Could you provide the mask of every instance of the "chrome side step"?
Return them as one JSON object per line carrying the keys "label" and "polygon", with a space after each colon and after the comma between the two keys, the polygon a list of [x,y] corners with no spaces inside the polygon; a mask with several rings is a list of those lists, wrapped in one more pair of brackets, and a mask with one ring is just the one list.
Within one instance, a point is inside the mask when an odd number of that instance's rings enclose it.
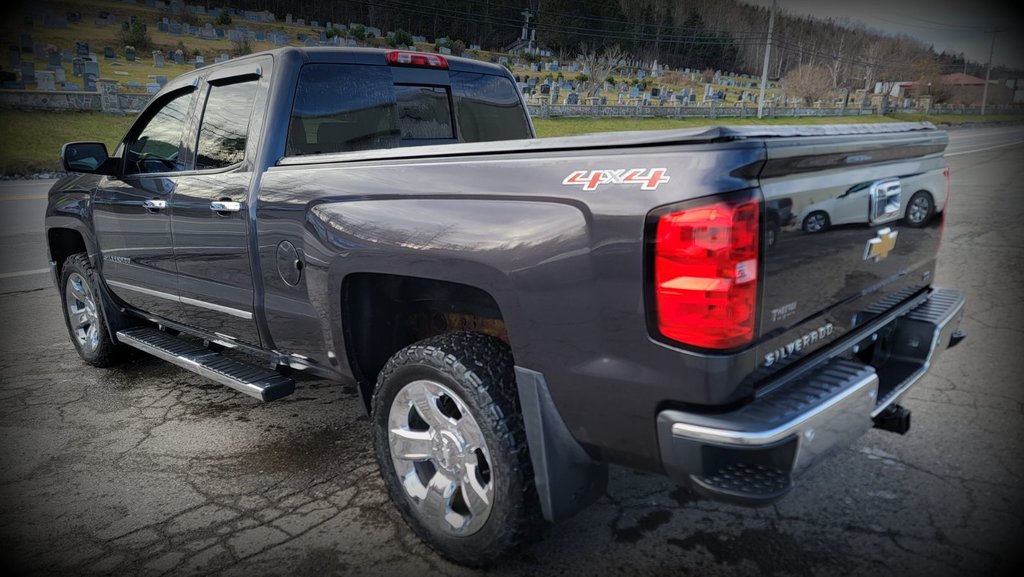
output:
{"label": "chrome side step", "polygon": [[263,401],[271,401],[291,394],[294,390],[294,381],[278,372],[224,356],[205,348],[185,341],[150,327],[134,327],[116,332],[120,342],[143,351]]}

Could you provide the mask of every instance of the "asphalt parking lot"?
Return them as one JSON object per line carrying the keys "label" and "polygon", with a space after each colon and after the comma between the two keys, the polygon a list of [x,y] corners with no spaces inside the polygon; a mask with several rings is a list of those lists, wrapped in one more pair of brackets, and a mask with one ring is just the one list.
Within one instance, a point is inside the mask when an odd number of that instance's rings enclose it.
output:
{"label": "asphalt parking lot", "polygon": [[[3,574],[234,575],[475,575],[479,573],[444,561],[415,538],[388,501],[372,454],[368,423],[354,390],[315,379],[301,380],[295,394],[267,405],[160,361],[140,355],[121,367],[102,371],[82,364],[67,338],[56,293],[43,273],[35,224],[22,223],[38,187],[0,184],[1,248],[6,268],[0,272],[0,440],[0,570]],[[801,477],[792,495],[769,509],[746,509],[704,501],[660,477],[614,468],[608,494],[584,513],[539,535],[538,542],[484,573],[491,575],[948,575],[1016,574],[1024,558],[1024,377],[1024,209],[1021,161],[1024,156],[1024,127],[957,130],[951,148],[953,199],[943,238],[937,283],[967,292],[966,341],[945,355],[903,404],[913,411],[913,427],[906,437],[873,430],[852,447]]]}

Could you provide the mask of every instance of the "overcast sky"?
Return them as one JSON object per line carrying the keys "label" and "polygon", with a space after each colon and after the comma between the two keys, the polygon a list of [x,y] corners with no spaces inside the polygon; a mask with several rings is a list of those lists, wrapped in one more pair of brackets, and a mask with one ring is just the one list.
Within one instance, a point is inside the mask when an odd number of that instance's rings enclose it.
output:
{"label": "overcast sky", "polygon": [[[794,15],[809,14],[816,17],[849,18],[889,33],[905,33],[933,45],[939,51],[964,52],[969,59],[983,63],[987,61],[992,36],[985,29],[997,28],[1002,31],[997,35],[993,63],[1024,69],[1024,3],[1020,0],[843,0],[778,0],[780,9]],[[750,4],[770,6],[773,0],[742,0]]]}

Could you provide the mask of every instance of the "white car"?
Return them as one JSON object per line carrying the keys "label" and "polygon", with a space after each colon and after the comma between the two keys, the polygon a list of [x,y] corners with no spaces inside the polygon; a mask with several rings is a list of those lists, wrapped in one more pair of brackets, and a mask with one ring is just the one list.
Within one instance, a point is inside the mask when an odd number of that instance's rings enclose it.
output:
{"label": "white car", "polygon": [[[871,223],[871,196],[876,189],[877,182],[868,181],[851,187],[822,188],[823,195],[820,201],[811,204],[801,209],[796,221],[802,230],[810,233],[823,232],[832,226]],[[934,190],[934,186],[926,185],[926,180],[923,175],[911,175],[889,180],[898,187],[899,206],[892,209],[898,210],[902,224],[913,227],[924,227],[933,216],[940,213],[944,210],[948,195],[949,177],[947,168],[946,173],[946,186],[939,190]]]}

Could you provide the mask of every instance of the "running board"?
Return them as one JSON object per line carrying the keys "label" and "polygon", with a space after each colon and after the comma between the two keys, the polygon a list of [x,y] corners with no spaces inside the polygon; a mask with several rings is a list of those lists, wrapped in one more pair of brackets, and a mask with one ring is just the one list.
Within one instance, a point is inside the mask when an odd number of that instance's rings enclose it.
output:
{"label": "running board", "polygon": [[291,394],[294,390],[294,381],[278,372],[224,356],[203,347],[180,339],[150,327],[134,327],[116,332],[119,342],[140,350],[263,401],[272,401]]}

